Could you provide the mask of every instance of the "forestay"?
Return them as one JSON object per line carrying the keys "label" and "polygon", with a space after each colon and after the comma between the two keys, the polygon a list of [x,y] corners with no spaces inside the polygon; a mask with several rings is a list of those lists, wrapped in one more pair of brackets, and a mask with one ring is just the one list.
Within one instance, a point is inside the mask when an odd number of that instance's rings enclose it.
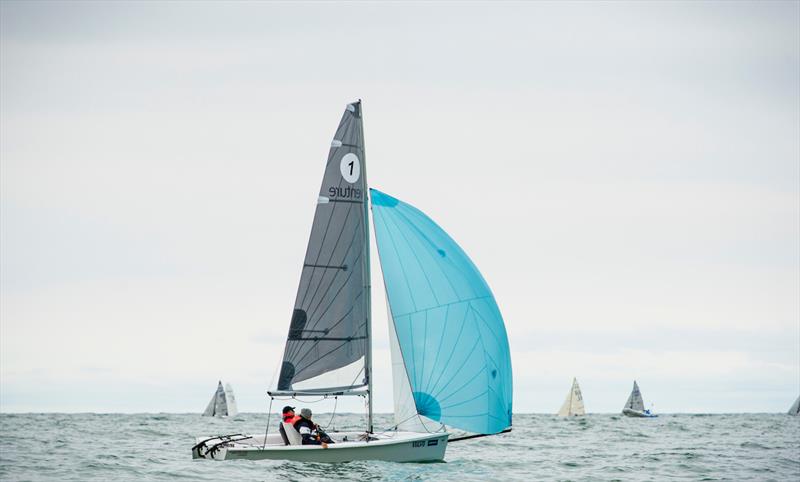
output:
{"label": "forestay", "polygon": [[498,433],[512,425],[512,374],[508,340],[502,317],[489,287],[471,260],[449,235],[421,211],[373,188],[371,194],[377,245],[390,309],[390,333],[395,385],[395,412],[399,429],[416,428],[420,423],[413,416],[419,416],[460,429],[486,434]]}
{"label": "forestay", "polygon": [[346,393],[367,385],[369,374],[366,362],[369,340],[369,291],[366,192],[363,133],[360,101],[347,106],[332,142],[319,195],[287,339],[276,393],[285,392]]}
{"label": "forestay", "polygon": [[636,381],[634,381],[633,388],[631,393],[626,403],[624,408],[625,408],[640,412],[644,410],[644,405],[642,396],[640,390]]}

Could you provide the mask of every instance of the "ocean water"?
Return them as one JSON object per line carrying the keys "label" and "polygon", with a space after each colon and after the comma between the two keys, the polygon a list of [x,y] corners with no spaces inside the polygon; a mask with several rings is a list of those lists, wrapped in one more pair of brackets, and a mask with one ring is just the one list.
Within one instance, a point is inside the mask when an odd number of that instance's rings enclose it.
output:
{"label": "ocean water", "polygon": [[[355,462],[340,464],[307,464],[279,461],[220,461],[192,460],[190,450],[196,434],[263,433],[267,417],[262,414],[242,414],[231,420],[203,418],[197,414],[0,414],[0,480],[26,481],[187,480],[319,481],[442,480],[474,481],[499,480],[758,480],[800,480],[800,418],[782,414],[662,415],[656,419],[634,419],[616,415],[590,415],[566,420],[552,415],[516,414],[512,433],[449,444],[445,463],[405,464],[382,462]],[[337,429],[357,428],[364,421],[361,415],[337,415]],[[391,415],[377,415],[376,426],[390,426]],[[322,413],[315,419],[325,425],[329,419]]]}

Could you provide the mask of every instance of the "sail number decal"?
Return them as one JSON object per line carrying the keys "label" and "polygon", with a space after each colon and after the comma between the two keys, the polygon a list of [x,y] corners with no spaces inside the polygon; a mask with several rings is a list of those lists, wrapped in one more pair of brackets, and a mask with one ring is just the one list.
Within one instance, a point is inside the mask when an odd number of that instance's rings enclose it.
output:
{"label": "sail number decal", "polygon": [[360,162],[357,156],[353,153],[348,153],[341,158],[340,165],[340,169],[342,176],[347,182],[352,184],[358,181],[360,174]]}
{"label": "sail number decal", "polygon": [[428,446],[434,446],[438,445],[439,441],[438,439],[433,439],[435,440],[427,440],[427,443],[425,440],[412,442],[412,447],[416,448],[420,448]]}

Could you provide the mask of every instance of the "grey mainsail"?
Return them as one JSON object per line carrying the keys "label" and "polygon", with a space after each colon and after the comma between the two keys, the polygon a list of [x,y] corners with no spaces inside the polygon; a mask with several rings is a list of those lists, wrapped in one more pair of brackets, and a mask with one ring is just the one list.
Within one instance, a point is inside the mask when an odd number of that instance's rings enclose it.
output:
{"label": "grey mainsail", "polygon": [[788,414],[796,416],[800,415],[800,397],[799,395],[797,399],[794,403],[790,408],[788,412]]}
{"label": "grey mainsail", "polygon": [[624,408],[640,412],[644,411],[644,405],[642,396],[640,390],[636,381],[634,381],[633,388],[631,393],[626,403]]}
{"label": "grey mainsail", "polygon": [[228,395],[221,381],[219,381],[218,386],[211,400],[205,410],[202,416],[214,416],[218,417],[229,416],[235,416],[237,412],[235,408],[235,400],[233,400],[232,388],[231,390],[229,385],[227,386],[230,392],[231,401],[233,402],[232,411],[229,407],[228,400]]}
{"label": "grey mainsail", "polygon": [[[366,386],[369,380],[369,265],[366,198],[367,193],[361,101],[347,105],[332,142],[321,186],[287,339],[276,393],[304,390],[320,392],[346,391]],[[335,376],[323,376],[335,371]],[[296,385],[305,381],[302,388]]]}

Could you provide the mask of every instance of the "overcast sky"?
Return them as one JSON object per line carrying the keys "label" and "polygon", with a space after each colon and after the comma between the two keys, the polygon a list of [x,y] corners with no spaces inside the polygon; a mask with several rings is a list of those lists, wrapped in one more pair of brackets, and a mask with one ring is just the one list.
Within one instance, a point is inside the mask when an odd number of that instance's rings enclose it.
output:
{"label": "overcast sky", "polygon": [[[589,412],[619,412],[636,378],[648,405],[661,412],[786,411],[800,392],[800,2],[476,3],[467,4],[2,2],[0,6],[0,411],[202,411],[220,378],[233,384],[242,411],[265,411],[267,389],[274,387],[328,148],[346,103],[363,98],[369,184],[423,209],[458,241],[490,282],[506,322],[512,351],[515,412],[556,412],[576,375]],[[391,383],[384,294],[374,291],[376,411],[391,412]],[[381,276],[375,255],[373,277]]]}

